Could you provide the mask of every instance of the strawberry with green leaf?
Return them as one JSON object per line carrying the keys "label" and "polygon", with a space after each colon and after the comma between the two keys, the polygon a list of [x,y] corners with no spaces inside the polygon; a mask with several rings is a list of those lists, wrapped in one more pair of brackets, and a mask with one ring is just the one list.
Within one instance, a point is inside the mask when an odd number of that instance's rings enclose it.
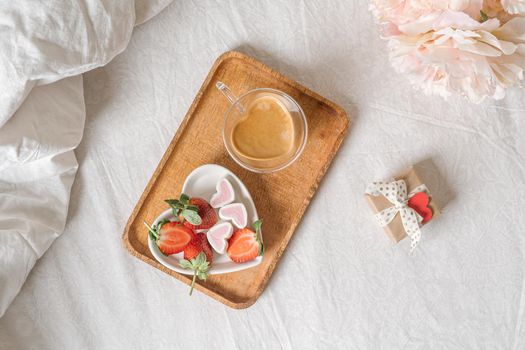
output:
{"label": "strawberry with green leaf", "polygon": [[193,230],[208,229],[215,225],[218,220],[218,215],[211,205],[204,199],[196,197],[191,198],[190,197],[182,193],[179,199],[169,199],[165,201],[172,207],[174,216],[187,227]]}
{"label": "strawberry with green leaf", "polygon": [[190,289],[189,295],[191,296],[193,291],[196,280],[198,278],[201,280],[206,280],[210,266],[210,262],[208,261],[205,253],[202,250],[196,257],[189,260],[183,259],[180,260],[179,263],[180,266],[185,269],[189,269],[193,271],[193,276]]}
{"label": "strawberry with green leaf", "polygon": [[184,222],[184,225],[194,230],[208,229],[214,226],[218,221],[218,217],[217,213],[213,207],[205,200],[197,197],[194,197],[189,200],[190,205],[196,206],[198,209],[198,213],[202,220],[200,224],[194,224],[188,221]]}
{"label": "strawberry with green leaf", "polygon": [[199,209],[197,206],[191,204],[189,196],[185,194],[181,194],[179,199],[168,199],[164,201],[172,207],[173,214],[177,220],[178,220],[182,223],[186,221],[194,225],[199,225],[202,223],[202,219],[198,213]]}
{"label": "strawberry with green leaf", "polygon": [[236,230],[228,241],[228,246],[227,253],[231,260],[237,263],[242,263],[253,260],[258,256],[262,256],[264,253],[264,245],[262,241],[261,230],[262,220],[258,220],[253,223],[253,229],[247,228]]}
{"label": "strawberry with green leaf", "polygon": [[195,235],[192,230],[177,222],[172,222],[166,219],[161,221],[152,227],[145,222],[144,223],[148,229],[150,238],[156,243],[160,250],[165,255],[170,255],[182,252],[188,243],[192,240]]}

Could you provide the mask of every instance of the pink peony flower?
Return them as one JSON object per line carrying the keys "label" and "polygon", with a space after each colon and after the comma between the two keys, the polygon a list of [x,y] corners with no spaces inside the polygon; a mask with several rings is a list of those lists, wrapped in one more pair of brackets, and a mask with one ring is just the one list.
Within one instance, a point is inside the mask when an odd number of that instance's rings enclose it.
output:
{"label": "pink peony flower", "polygon": [[[457,93],[467,97],[470,101],[478,103],[489,96],[496,99],[504,98],[506,87],[520,84],[524,80],[525,70],[525,17],[515,16],[505,17],[502,5],[499,1],[431,1],[373,0],[371,8],[382,26],[382,35],[388,42],[391,63],[397,71],[407,75],[412,84],[428,94],[436,94],[445,97]],[[507,22],[503,22],[498,18],[504,18]]]}

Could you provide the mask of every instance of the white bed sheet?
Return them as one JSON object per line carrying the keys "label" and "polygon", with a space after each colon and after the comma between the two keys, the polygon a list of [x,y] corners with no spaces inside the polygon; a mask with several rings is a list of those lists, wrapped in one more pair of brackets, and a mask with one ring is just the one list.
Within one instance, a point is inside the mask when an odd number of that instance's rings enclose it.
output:
{"label": "white bed sheet", "polygon": [[[455,97],[448,101],[427,97],[411,89],[406,80],[389,67],[385,49],[364,1],[283,1],[176,2],[155,18],[136,29],[127,50],[107,66],[83,75],[87,114],[84,138],[76,152],[80,167],[73,189],[66,231],[38,262],[21,291],[0,322],[0,349],[146,349],[246,348],[437,349],[523,349],[525,345],[525,217],[523,213],[525,186],[525,90],[510,90],[506,99],[477,106]],[[261,298],[248,310],[232,310],[197,292],[189,299],[187,286],[130,256],[121,245],[121,235],[127,219],[217,55],[234,48],[254,56],[292,78],[342,105],[353,119],[350,132]],[[409,257],[407,241],[395,247],[376,224],[362,196],[367,183],[390,175],[407,165],[421,161],[431,189],[439,201],[446,204],[443,216],[427,227],[415,256]]]}

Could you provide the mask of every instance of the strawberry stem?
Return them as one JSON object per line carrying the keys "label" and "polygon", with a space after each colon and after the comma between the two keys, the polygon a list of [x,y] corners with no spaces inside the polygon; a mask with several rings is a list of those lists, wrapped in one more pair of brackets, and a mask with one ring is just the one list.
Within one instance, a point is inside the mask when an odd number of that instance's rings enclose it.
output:
{"label": "strawberry stem", "polygon": [[154,236],[155,240],[158,240],[159,236],[159,234],[155,231],[157,230],[155,230],[144,221],[144,225],[148,228],[150,234]]}
{"label": "strawberry stem", "polygon": [[193,276],[192,281],[190,285],[190,290],[189,294],[191,297],[196,281],[197,277],[202,280],[206,280],[207,275],[209,268],[209,263],[206,259],[206,256],[204,252],[200,252],[197,257],[190,260],[182,259],[178,262],[180,266],[185,269],[189,269],[193,270]]}
{"label": "strawberry stem", "polygon": [[193,291],[197,276],[197,271],[195,268],[192,281],[190,287],[191,287],[190,290],[189,295],[191,296]]}
{"label": "strawberry stem", "polygon": [[265,250],[264,244],[262,240],[261,231],[261,227],[263,222],[262,219],[260,219],[253,223],[253,227],[255,230],[256,241],[258,242],[259,246],[259,251],[258,255],[261,256],[264,254],[264,250]]}

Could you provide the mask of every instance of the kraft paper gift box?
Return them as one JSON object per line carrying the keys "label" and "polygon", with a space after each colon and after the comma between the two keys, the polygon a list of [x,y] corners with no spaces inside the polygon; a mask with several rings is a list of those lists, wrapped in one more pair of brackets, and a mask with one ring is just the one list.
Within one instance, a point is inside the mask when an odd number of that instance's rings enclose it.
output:
{"label": "kraft paper gift box", "polygon": [[[411,166],[395,176],[393,180],[404,180],[407,187],[407,194],[421,185],[424,184],[416,170],[413,166]],[[383,227],[385,231],[396,243],[408,236],[407,235],[401,217],[398,212],[389,224]],[[365,194],[365,197],[371,208],[374,213],[378,213],[387,208],[394,206],[385,196],[381,195],[377,196],[373,196],[369,194]],[[440,215],[440,210],[434,199],[433,199],[429,189],[427,193],[430,199],[427,207],[432,211],[432,218],[427,223],[431,222]],[[424,227],[425,223],[422,224]]]}

